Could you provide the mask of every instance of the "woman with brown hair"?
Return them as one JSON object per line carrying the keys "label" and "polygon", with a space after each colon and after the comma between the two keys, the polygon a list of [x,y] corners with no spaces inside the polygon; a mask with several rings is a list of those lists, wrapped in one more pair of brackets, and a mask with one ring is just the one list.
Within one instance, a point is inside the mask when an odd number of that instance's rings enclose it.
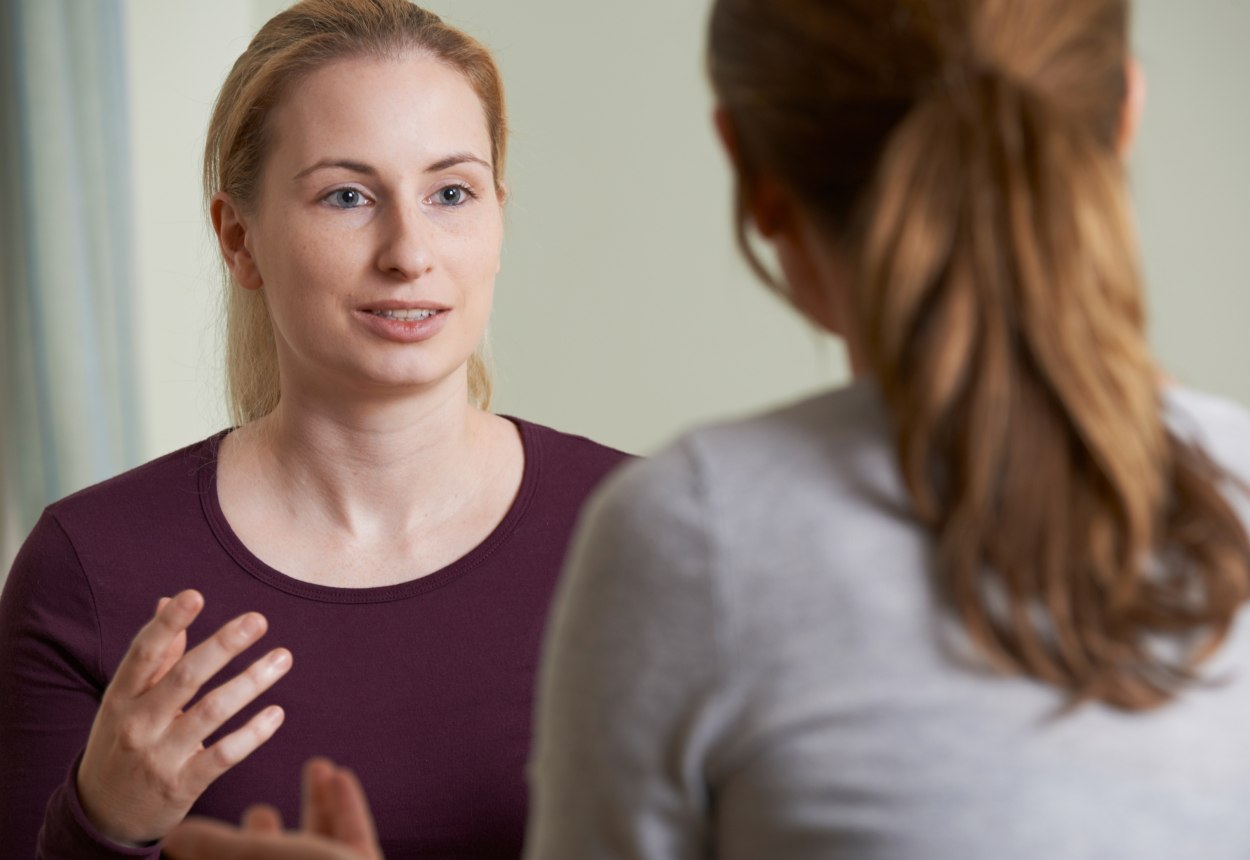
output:
{"label": "woman with brown hair", "polygon": [[783,276],[776,285],[805,317],[846,338],[858,378],[852,386],[752,420],[696,431],[656,458],[624,472],[591,505],[560,594],[541,693],[529,857],[762,858],[1231,858],[1250,854],[1250,759],[1240,741],[1250,704],[1250,632],[1239,613],[1250,592],[1250,415],[1228,402],[1166,385],[1147,348],[1141,282],[1122,160],[1140,110],[1142,82],[1129,54],[1129,0],[718,0],[711,18],[709,63],[719,126],[736,169],[742,246],[750,224],[774,247]]}
{"label": "woman with brown hair", "polygon": [[[1141,286],[1122,164],[1140,103],[1141,82],[1128,54],[1128,0],[717,0],[712,17],[709,58],[719,127],[736,170],[742,244],[751,226],[775,249],[782,276],[772,282],[806,318],[846,338],[858,376],[851,386],[767,415],[696,431],[653,459],[621,471],[591,504],[563,581],[543,673],[528,858],[707,858],[1241,858],[1250,854],[1250,760],[1241,743],[1250,702],[1250,635],[1240,611],[1250,591],[1250,414],[1226,402],[1165,384],[1147,349]],[[270,816],[242,835],[203,823],[185,825],[171,845],[177,857],[370,857],[366,814],[349,776],[319,762],[308,779],[322,800],[313,833],[342,834],[353,848],[274,835]]]}
{"label": "woman with brown hair", "polygon": [[[482,45],[405,0],[304,0],[267,22],[237,62],[218,97],[206,143],[205,192],[226,268],[229,390],[236,427],[52,505],[26,542],[0,600],[0,854],[26,858],[156,857],[160,840],[188,811],[234,818],[257,796],[274,798],[290,818],[298,810],[297,768],[314,751],[351,764],[375,798],[380,840],[392,857],[517,857],[521,851],[534,677],[546,612],[576,514],[593,485],[625,455],[581,438],[489,413],[489,380],[479,350],[488,319],[503,236],[505,113],[499,71]],[[257,660],[244,654],[266,631],[279,647]]]}

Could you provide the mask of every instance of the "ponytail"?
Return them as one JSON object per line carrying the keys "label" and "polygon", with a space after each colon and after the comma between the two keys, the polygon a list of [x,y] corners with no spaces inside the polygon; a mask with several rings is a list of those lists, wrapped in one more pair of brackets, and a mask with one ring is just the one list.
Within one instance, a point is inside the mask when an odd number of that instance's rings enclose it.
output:
{"label": "ponytail", "polygon": [[[935,533],[941,590],[978,649],[1002,670],[1028,674],[1084,698],[1135,710],[1159,705],[1195,678],[1195,665],[1226,636],[1238,606],[1250,596],[1250,542],[1241,523],[1217,487],[1218,471],[1199,451],[1174,437],[1163,424],[1159,377],[1147,345],[1135,244],[1120,157],[1111,145],[1025,84],[993,69],[950,75],[939,90],[919,101],[892,133],[860,214],[857,304],[868,357],[897,426],[898,461],[918,515]],[[1196,634],[1201,645],[1166,656],[1151,646],[1152,636]]]}
{"label": "ponytail", "polygon": [[733,123],[739,166],[739,233],[744,249],[750,180],[765,175],[791,190],[853,268],[852,325],[882,389],[895,428],[898,464],[918,516],[935,537],[937,584],[976,649],[1002,670],[1037,678],[1081,698],[1134,710],[1159,705],[1196,680],[1198,664],[1224,639],[1240,606],[1250,597],[1250,538],[1223,493],[1226,477],[1199,449],[1175,437],[1164,424],[1159,375],[1148,350],[1136,249],[1117,139],[1127,92],[1129,0],[715,0],[710,31],[709,70],[719,101]]}

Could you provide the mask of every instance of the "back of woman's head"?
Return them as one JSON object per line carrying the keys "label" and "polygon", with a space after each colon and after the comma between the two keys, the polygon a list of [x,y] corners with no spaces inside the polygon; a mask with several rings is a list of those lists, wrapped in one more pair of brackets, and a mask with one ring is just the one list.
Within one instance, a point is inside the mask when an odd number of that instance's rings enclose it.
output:
{"label": "back of woman's head", "polygon": [[[487,123],[497,192],[502,195],[507,136],[505,104],[501,78],[492,56],[480,43],[407,0],[303,0],[268,20],[236,61],[217,98],[207,135],[203,180],[206,199],[224,191],[246,212],[256,207],[260,178],[270,143],[269,115],[298,81],[332,62],[357,57],[393,58],[416,51],[434,57],[461,72],[480,98]],[[238,425],[263,416],[276,407],[279,396],[277,350],[262,291],[245,291],[227,279],[226,309],[228,397],[232,418]],[[480,350],[469,361],[469,393],[472,403],[486,409],[491,398],[491,379]]]}
{"label": "back of woman's head", "polygon": [[[1159,705],[1195,676],[1196,665],[1224,638],[1238,606],[1250,595],[1250,540],[1221,492],[1219,471],[1200,451],[1173,436],[1163,422],[1159,376],[1148,351],[1136,250],[1121,156],[1129,68],[1127,0],[719,0],[713,13],[709,63],[714,86],[732,127],[739,173],[739,227],[745,249],[748,199],[760,176],[781,181],[849,263],[853,325],[894,420],[899,463],[918,516],[937,534],[938,576],[946,597],[978,648],[1001,668],[1028,673],[1082,697],[1132,709]],[[1173,637],[1179,648],[1157,649],[1159,635]]]}

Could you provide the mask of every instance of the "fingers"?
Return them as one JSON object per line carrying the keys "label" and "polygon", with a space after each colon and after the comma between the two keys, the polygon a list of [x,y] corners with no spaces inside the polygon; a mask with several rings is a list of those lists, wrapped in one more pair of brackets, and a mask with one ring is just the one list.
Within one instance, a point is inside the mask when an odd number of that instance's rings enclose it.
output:
{"label": "fingers", "polygon": [[329,803],[337,811],[332,820],[332,831],[329,835],[334,839],[350,847],[366,858],[381,858],[381,853],[377,840],[376,829],[363,788],[353,772],[345,768],[336,768],[328,787]]}
{"label": "fingers", "polygon": [[291,654],[286,648],[278,648],[256,661],[244,672],[204,696],[189,710],[177,718],[169,730],[169,740],[181,746],[198,745],[286,674],[294,662]]}
{"label": "fingers", "polygon": [[[187,632],[184,630],[177,634],[167,649],[164,660],[152,675],[145,689],[149,689],[163,678],[168,671],[185,653],[187,638]],[[163,596],[158,602],[157,613],[173,600]]]}
{"label": "fingers", "polygon": [[[271,738],[285,719],[281,707],[266,708],[207,750],[201,743],[282,676],[293,662],[289,651],[278,649],[200,699],[194,708],[182,711],[201,686],[266,632],[265,618],[252,612],[227,623],[197,648],[186,652],[187,628],[203,609],[204,599],[197,591],[187,589],[171,599],[160,600],[154,618],[140,630],[120,664],[93,723],[77,774],[80,799],[96,827],[116,840],[140,842],[160,838],[182,819],[196,799],[215,779]],[[265,818],[257,818],[257,826],[265,825]]]}
{"label": "fingers", "polygon": [[240,762],[271,738],[281,725],[285,716],[281,707],[271,705],[255,715],[241,728],[223,738],[211,746],[198,752],[187,762],[183,772],[189,784],[195,788],[198,795],[223,773]]}
{"label": "fingers", "polygon": [[176,827],[165,837],[161,852],[179,860],[208,860],[213,857],[222,860],[242,860],[246,855],[240,852],[235,836],[235,831],[227,825],[202,819],[187,819]]}
{"label": "fingers", "polygon": [[188,590],[180,593],[168,603],[163,605],[153,618],[136,635],[118,668],[111,685],[111,689],[129,698],[137,697],[147,691],[155,675],[166,662],[171,649],[175,650],[179,635],[185,637],[185,631],[204,606],[204,599],[197,591]]}
{"label": "fingers", "polygon": [[304,767],[303,780],[302,828],[304,832],[327,837],[352,849],[363,858],[381,858],[381,851],[377,844],[376,830],[363,789],[355,776],[350,770],[336,766],[327,759],[318,757],[308,761]]}
{"label": "fingers", "polygon": [[162,846],[163,854],[179,860],[372,860],[379,855],[359,856],[345,847],[304,835],[257,833],[241,831],[224,824],[203,819],[191,818],[178,825],[167,837]]}
{"label": "fingers", "polygon": [[258,613],[249,612],[225,624],[209,638],[187,653],[147,695],[157,709],[175,712],[184,707],[196,694],[200,688],[237,656],[257,641],[267,631],[267,619]]}
{"label": "fingers", "polygon": [[301,830],[329,837],[332,830],[331,820],[333,811],[330,807],[329,784],[335,773],[335,767],[328,759],[317,757],[306,762],[303,771],[301,801]]}
{"label": "fingers", "polygon": [[[352,771],[335,766],[323,757],[309,760],[304,769],[304,831],[300,834],[282,834],[280,815],[270,806],[257,806],[247,810],[241,830],[203,819],[190,818],[173,829],[164,842],[164,853],[176,860],[329,860],[382,860],[375,829],[362,787]],[[327,832],[319,832],[309,827],[319,822]]]}
{"label": "fingers", "polygon": [[277,834],[282,832],[282,821],[281,816],[277,809],[265,804],[259,804],[248,808],[245,812],[242,821],[242,827],[245,832],[256,834]]}
{"label": "fingers", "polygon": [[279,860],[284,857],[293,860],[305,856],[313,860],[320,860],[319,855],[304,855],[283,850],[281,834],[262,834],[241,831],[226,824],[199,818],[190,818],[177,826],[165,839],[162,848],[162,853],[178,860]]}

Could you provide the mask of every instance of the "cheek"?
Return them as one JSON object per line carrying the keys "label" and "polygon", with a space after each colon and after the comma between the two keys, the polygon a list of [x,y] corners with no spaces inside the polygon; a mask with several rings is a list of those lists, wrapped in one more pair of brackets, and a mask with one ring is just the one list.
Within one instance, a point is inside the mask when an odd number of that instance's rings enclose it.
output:
{"label": "cheek", "polygon": [[496,276],[500,267],[502,244],[502,224],[489,221],[479,225],[477,229],[467,230],[451,238],[450,251],[450,263],[465,292],[479,293],[489,297]]}
{"label": "cheek", "polygon": [[264,259],[263,268],[266,278],[264,290],[272,321],[278,332],[288,338],[300,332],[324,326],[323,318],[334,309],[340,298],[337,294],[338,288],[353,281],[345,269],[347,258],[333,235],[319,235],[294,239]]}

